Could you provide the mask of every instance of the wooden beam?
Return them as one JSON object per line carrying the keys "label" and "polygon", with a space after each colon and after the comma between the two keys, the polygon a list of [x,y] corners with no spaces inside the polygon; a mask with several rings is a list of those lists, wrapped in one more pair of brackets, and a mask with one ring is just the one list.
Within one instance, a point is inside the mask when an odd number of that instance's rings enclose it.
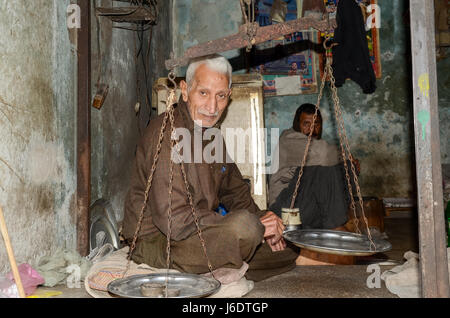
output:
{"label": "wooden beam", "polygon": [[422,282],[422,297],[450,297],[448,265],[447,257],[441,169],[437,85],[433,1],[415,0],[410,0],[411,38],[413,81],[413,104],[416,164],[419,220],[419,239],[420,267]]}
{"label": "wooden beam", "polygon": [[[215,53],[219,53],[227,51],[246,47],[249,43],[248,32],[247,34],[248,26],[245,24],[240,26],[238,33],[193,46],[187,49],[182,57],[178,58],[172,58],[165,61],[166,70],[171,70],[177,67],[187,65],[191,59]],[[255,21],[251,26],[256,32],[251,44],[254,45],[278,38],[285,35],[304,30],[308,30],[312,26],[315,30],[326,31],[334,30],[337,25],[336,18],[320,20],[308,17],[307,17],[285,22],[261,27]]]}

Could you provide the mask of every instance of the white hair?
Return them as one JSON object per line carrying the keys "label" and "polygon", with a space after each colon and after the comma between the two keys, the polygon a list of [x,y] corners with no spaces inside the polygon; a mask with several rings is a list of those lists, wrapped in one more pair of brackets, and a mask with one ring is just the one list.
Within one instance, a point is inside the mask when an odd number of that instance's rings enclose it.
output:
{"label": "white hair", "polygon": [[217,72],[228,76],[229,88],[231,88],[232,82],[232,67],[228,60],[224,57],[220,55],[216,54],[205,56],[191,60],[186,72],[186,81],[188,88],[190,88],[196,71],[198,67],[204,64],[210,69]]}

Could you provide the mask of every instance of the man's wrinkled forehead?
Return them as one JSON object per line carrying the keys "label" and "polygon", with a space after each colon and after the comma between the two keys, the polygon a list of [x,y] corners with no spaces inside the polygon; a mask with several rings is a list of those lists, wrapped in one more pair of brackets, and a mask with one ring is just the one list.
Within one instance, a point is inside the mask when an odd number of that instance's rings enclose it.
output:
{"label": "man's wrinkled forehead", "polygon": [[[211,85],[204,85],[204,84],[200,82],[196,82],[195,87],[198,90],[210,92],[214,89],[214,93],[219,94],[227,94],[231,90],[226,87],[221,87],[223,88],[213,86]],[[193,86],[194,88],[194,85]]]}
{"label": "man's wrinkled forehead", "polygon": [[228,92],[229,82],[227,74],[222,73],[210,68],[207,64],[201,64],[196,70],[192,79],[192,84],[191,82],[190,88],[196,87],[198,89],[206,89],[217,88],[211,84],[211,80],[217,80],[219,83],[222,79],[226,79],[226,87],[222,88],[223,92]]}

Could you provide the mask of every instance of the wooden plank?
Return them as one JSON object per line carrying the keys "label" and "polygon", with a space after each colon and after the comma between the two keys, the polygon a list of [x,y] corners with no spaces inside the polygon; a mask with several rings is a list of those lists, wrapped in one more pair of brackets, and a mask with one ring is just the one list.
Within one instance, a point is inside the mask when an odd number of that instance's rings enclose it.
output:
{"label": "wooden plank", "polygon": [[5,219],[4,217],[2,208],[0,206],[0,231],[4,240],[5,245],[8,257],[13,275],[15,283],[17,287],[20,298],[25,298],[26,296],[21,279],[20,274],[15,258],[12,246],[7,228]]}
{"label": "wooden plank", "polygon": [[90,0],[78,0],[81,12],[81,28],[78,29],[78,45],[77,50],[78,54],[77,69],[77,154],[77,211],[76,215],[77,244],[77,250],[83,257],[89,254],[89,220],[91,159],[90,155],[91,151],[91,128],[90,130],[91,119],[90,113],[91,101],[91,20]]}
{"label": "wooden plank", "polygon": [[420,266],[422,282],[422,297],[450,297],[449,278],[446,245],[441,171],[437,88],[434,19],[433,1],[410,0],[411,36],[411,41],[413,80],[413,104],[415,143],[419,222],[419,240]]}
{"label": "wooden plank", "polygon": [[[171,70],[176,67],[187,65],[190,59],[199,57],[215,53],[219,53],[227,51],[246,47],[249,43],[247,32],[248,25],[244,24],[239,28],[239,32],[235,34],[217,39],[193,46],[187,49],[182,57],[178,58],[173,58],[166,60],[165,64],[167,70]],[[281,23],[260,27],[256,22],[251,25],[257,31],[252,41],[252,45],[254,45],[275,39],[281,36],[308,29],[311,27],[319,31],[333,30],[337,27],[336,19],[325,20],[318,20],[306,17]]]}

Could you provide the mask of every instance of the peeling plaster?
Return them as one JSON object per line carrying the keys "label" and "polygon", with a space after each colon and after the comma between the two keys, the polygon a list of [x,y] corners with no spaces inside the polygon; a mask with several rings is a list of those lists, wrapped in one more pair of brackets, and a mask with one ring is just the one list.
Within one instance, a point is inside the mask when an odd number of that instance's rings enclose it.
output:
{"label": "peeling plaster", "polygon": [[381,54],[382,61],[385,62],[389,62],[394,60],[396,55],[394,55],[396,54],[388,50],[386,51],[385,52]]}
{"label": "peeling plaster", "polygon": [[[73,66],[74,60],[66,28],[60,26],[65,24],[65,12],[68,1],[50,1],[38,0],[33,2],[15,1],[3,2],[0,8],[0,28],[9,32],[0,32],[0,137],[2,141],[0,145],[0,204],[3,208],[17,263],[28,263],[35,267],[39,257],[60,247],[66,248],[75,247],[75,228],[72,207],[69,203],[75,191],[74,166],[74,131],[70,129],[74,122],[74,94],[75,86]],[[0,272],[10,271],[4,249],[0,248]]]}

